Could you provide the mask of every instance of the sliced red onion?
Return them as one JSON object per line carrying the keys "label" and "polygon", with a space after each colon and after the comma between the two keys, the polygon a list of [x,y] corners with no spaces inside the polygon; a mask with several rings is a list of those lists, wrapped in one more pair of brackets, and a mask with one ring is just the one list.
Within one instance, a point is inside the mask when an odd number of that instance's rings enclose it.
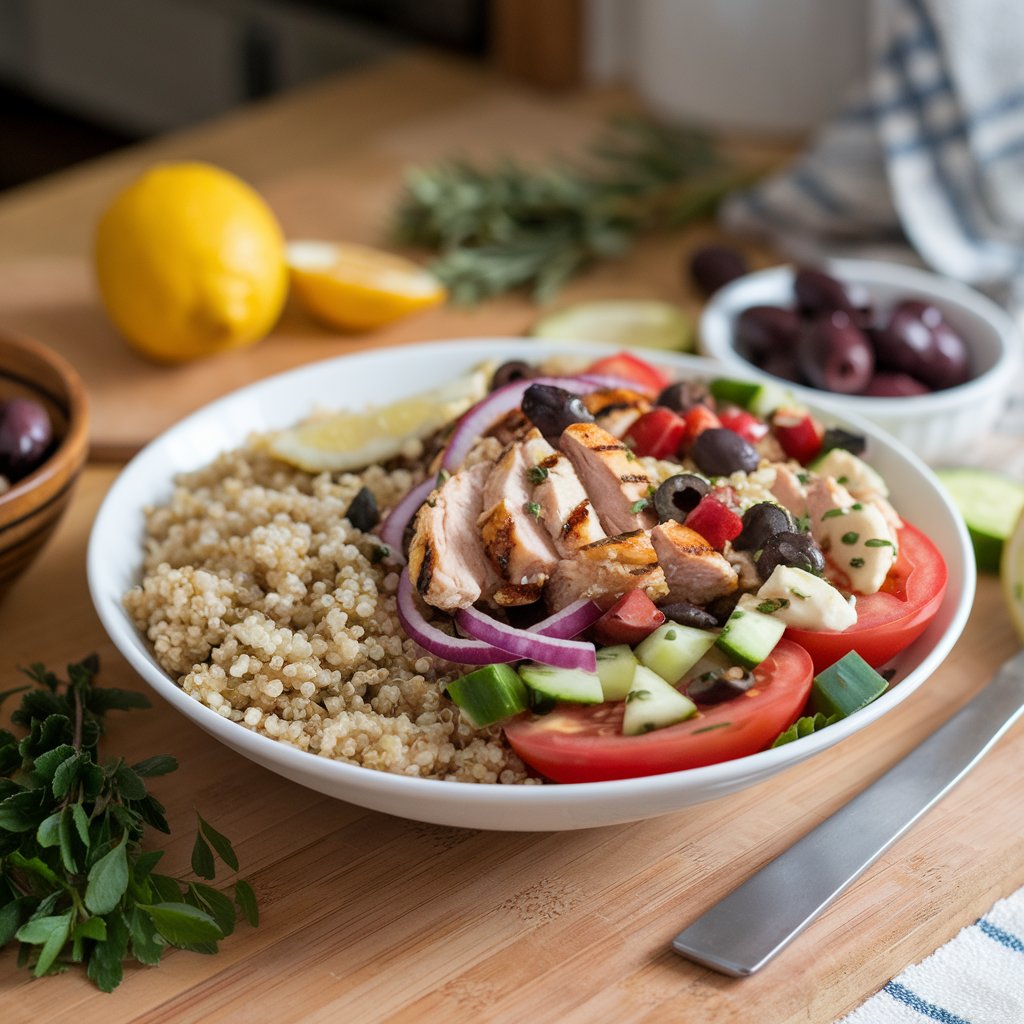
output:
{"label": "sliced red onion", "polygon": [[511,662],[518,658],[481,640],[452,637],[427,621],[418,606],[414,589],[406,566],[402,571],[399,582],[397,596],[397,610],[399,619],[406,633],[425,650],[437,656],[456,663],[479,665]]}
{"label": "sliced red onion", "polygon": [[533,384],[545,384],[559,387],[577,394],[584,394],[597,390],[603,386],[592,380],[579,377],[538,377],[513,381],[491,393],[466,412],[456,426],[445,450],[441,465],[452,473],[458,469],[473,446],[500,417],[519,407],[526,390]]}
{"label": "sliced red onion", "polygon": [[504,651],[515,659],[525,658],[561,668],[571,668],[594,672],[597,666],[594,644],[579,641],[556,638],[506,625],[472,607],[458,611],[455,620],[462,631],[478,640]]}
{"label": "sliced red onion", "polygon": [[404,533],[409,523],[427,497],[437,484],[434,478],[428,478],[409,491],[393,509],[389,512],[377,534],[389,548],[393,557],[404,564],[403,547]]}
{"label": "sliced red onion", "polygon": [[578,635],[597,621],[603,613],[599,605],[587,598],[581,598],[561,610],[529,627],[526,632],[564,639],[570,639]]}

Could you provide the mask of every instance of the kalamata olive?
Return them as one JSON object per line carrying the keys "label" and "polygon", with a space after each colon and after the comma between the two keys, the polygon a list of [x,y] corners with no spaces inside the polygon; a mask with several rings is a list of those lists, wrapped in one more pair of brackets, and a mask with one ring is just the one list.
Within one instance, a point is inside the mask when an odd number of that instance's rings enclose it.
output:
{"label": "kalamata olive", "polygon": [[690,277],[705,296],[709,296],[733,280],[747,273],[748,265],[745,257],[737,250],[729,246],[709,245],[697,249],[690,260]]}
{"label": "kalamata olive", "polygon": [[501,364],[495,371],[492,377],[490,387],[492,391],[518,380],[530,379],[537,375],[535,367],[524,361],[514,360]]}
{"label": "kalamata olive", "polygon": [[970,377],[969,355],[966,343],[944,320],[940,311],[936,306],[917,300],[905,300],[895,307],[886,325],[874,332],[874,343],[878,364],[881,369],[909,374],[933,389],[942,389],[965,383]]}
{"label": "kalamata olive", "polygon": [[726,476],[738,471],[749,473],[756,469],[760,461],[760,457],[756,449],[735,431],[725,428],[711,428],[702,432],[692,444],[689,454],[700,470],[710,476]]}
{"label": "kalamata olive", "polygon": [[693,510],[700,501],[710,491],[710,484],[704,479],[694,474],[682,473],[668,478],[659,486],[654,496],[654,506],[660,522],[666,522],[670,520],[684,521],[687,514]]}
{"label": "kalamata olive", "polygon": [[380,521],[380,516],[375,496],[365,485],[355,496],[344,515],[356,529],[365,532],[371,531]]}
{"label": "kalamata olive", "polygon": [[656,405],[668,408],[677,413],[682,414],[699,404],[713,408],[714,402],[705,384],[695,380],[682,380],[667,386],[659,395],[656,401]]}
{"label": "kalamata olive", "polygon": [[898,372],[879,372],[874,374],[868,384],[861,393],[865,396],[874,397],[910,397],[930,393],[930,389],[920,381],[906,373]]}
{"label": "kalamata olive", "polygon": [[754,685],[754,675],[739,666],[732,666],[727,668],[711,670],[692,680],[685,688],[686,695],[694,702],[704,704],[717,704],[742,695]]}
{"label": "kalamata olive", "polygon": [[776,306],[760,305],[750,307],[742,311],[737,318],[735,329],[736,348],[740,355],[759,364],[766,358],[778,352],[791,352],[795,347],[800,331],[800,319],[794,310]]}
{"label": "kalamata olive", "polygon": [[787,510],[772,502],[761,502],[747,508],[742,516],[743,528],[741,532],[732,542],[733,548],[746,551],[756,551],[763,548],[771,536],[784,532],[794,532],[794,522]]}
{"label": "kalamata olive", "polygon": [[797,352],[798,364],[806,379],[815,387],[842,394],[860,393],[867,385],[874,371],[874,352],[866,334],[852,323],[848,314],[838,311],[817,319],[802,333]]}
{"label": "kalamata olive", "polygon": [[799,311],[804,317],[813,318],[836,311],[846,312],[858,326],[868,326],[872,316],[872,305],[869,293],[862,285],[841,281],[817,269],[804,267],[798,270],[794,280],[794,291]]}
{"label": "kalamata olive", "polygon": [[659,610],[665,615],[667,620],[678,624],[700,629],[714,629],[718,624],[716,617],[703,608],[685,601],[678,601],[658,606]]}
{"label": "kalamata olive", "polygon": [[42,463],[52,440],[52,427],[49,415],[44,407],[34,400],[25,398],[12,398],[0,404],[0,474],[13,481],[26,476]]}
{"label": "kalamata olive", "polygon": [[819,575],[824,569],[824,557],[821,549],[810,533],[782,532],[768,538],[756,562],[758,573],[763,580],[767,580],[779,565],[789,566],[803,569]]}
{"label": "kalamata olive", "polygon": [[855,434],[842,428],[834,427],[827,427],[824,432],[821,447],[822,454],[834,449],[843,449],[857,456],[862,455],[866,449],[866,439],[863,435]]}
{"label": "kalamata olive", "polygon": [[558,438],[565,428],[574,423],[585,422],[594,422],[594,416],[589,412],[579,396],[556,386],[541,384],[532,384],[527,388],[522,400],[522,411],[546,438]]}

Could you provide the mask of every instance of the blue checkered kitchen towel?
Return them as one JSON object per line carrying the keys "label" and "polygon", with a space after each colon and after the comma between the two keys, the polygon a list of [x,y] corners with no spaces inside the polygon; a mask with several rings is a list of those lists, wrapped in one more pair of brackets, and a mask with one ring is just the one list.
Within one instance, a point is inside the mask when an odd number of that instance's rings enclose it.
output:
{"label": "blue checkered kitchen towel", "polygon": [[[827,256],[860,256],[918,263],[982,289],[1010,309],[1024,329],[1024,0],[863,0],[871,5],[871,51],[866,80],[856,88],[845,107],[793,164],[750,191],[736,195],[722,208],[722,225],[732,232],[765,238],[798,261],[811,261]],[[1010,435],[1024,434],[1024,379],[1015,389],[999,430]]]}

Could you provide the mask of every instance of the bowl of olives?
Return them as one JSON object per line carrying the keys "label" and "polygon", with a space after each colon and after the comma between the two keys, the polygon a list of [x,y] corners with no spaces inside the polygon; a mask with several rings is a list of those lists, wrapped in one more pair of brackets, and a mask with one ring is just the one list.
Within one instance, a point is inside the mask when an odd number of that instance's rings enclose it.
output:
{"label": "bowl of olives", "polygon": [[961,283],[906,265],[866,260],[834,260],[823,266],[782,266],[745,275],[717,290],[708,304],[699,325],[702,351],[723,363],[782,381],[798,399],[818,402],[841,413],[853,413],[873,420],[927,461],[940,462],[964,452],[996,423],[1021,363],[1021,342],[1010,316],[987,297]]}
{"label": "bowl of olives", "polygon": [[88,413],[84,387],[76,372],[65,360],[42,345],[31,340],[0,336],[0,595],[28,565],[54,530],[65,508],[88,451]]}

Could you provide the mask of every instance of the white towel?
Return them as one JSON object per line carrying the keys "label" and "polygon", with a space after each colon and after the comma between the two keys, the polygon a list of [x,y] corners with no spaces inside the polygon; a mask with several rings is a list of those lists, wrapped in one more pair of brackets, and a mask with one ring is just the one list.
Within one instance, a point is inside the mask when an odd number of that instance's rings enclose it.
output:
{"label": "white towel", "polygon": [[908,968],[839,1023],[844,1024],[1016,1024],[1024,1023],[1024,888],[1000,902],[974,924],[965,928],[944,946],[920,963]]}

